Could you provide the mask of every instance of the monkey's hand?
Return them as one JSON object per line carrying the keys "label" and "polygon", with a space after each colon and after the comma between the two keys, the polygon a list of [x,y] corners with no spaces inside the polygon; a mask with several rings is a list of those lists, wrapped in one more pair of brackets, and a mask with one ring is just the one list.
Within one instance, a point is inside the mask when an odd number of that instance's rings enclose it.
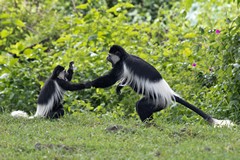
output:
{"label": "monkey's hand", "polygon": [[87,82],[84,84],[85,88],[85,89],[93,87],[92,86],[92,82],[90,81],[91,82]]}
{"label": "monkey's hand", "polygon": [[116,92],[119,96],[121,93],[121,89],[125,86],[119,85],[116,87]]}
{"label": "monkey's hand", "polygon": [[71,61],[69,64],[69,69],[75,70],[74,69],[74,61]]}
{"label": "monkey's hand", "polygon": [[70,82],[72,80],[72,76],[74,71],[74,63],[72,60],[69,64],[69,67],[65,76],[66,76],[67,80]]}

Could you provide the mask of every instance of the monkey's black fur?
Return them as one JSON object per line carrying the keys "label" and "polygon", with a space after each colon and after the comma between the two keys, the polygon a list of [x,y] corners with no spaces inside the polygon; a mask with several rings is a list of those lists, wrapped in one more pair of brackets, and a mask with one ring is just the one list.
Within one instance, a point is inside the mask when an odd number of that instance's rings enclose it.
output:
{"label": "monkey's black fur", "polygon": [[[73,73],[73,63],[70,63],[69,68],[67,72],[64,71],[64,67],[63,67],[59,65],[55,68],[51,76],[46,82],[39,95],[38,100],[37,112],[36,112],[35,116],[45,117],[50,118],[58,118],[64,115],[64,111],[63,106],[61,103],[62,99],[63,99],[63,95],[65,91],[72,91],[81,90],[85,88],[86,88],[84,84],[78,83],[80,84],[74,84],[70,83]],[[64,75],[63,77],[59,77],[59,75],[62,71]]]}
{"label": "monkey's black fur", "polygon": [[[50,118],[52,119],[59,118],[63,116],[64,116],[64,109],[62,103],[63,96],[65,91],[72,91],[81,90],[87,88],[85,85],[81,83],[75,84],[70,83],[71,80],[73,75],[73,62],[70,62],[68,71],[66,72],[63,67],[59,65],[55,67],[55,68],[50,77],[45,83],[43,87],[40,92],[37,103],[37,110],[34,116],[33,116],[29,118],[40,117]],[[12,111],[12,116],[17,117],[22,117],[24,114],[24,117],[28,117],[26,113],[22,111],[14,111],[13,113]]]}
{"label": "monkey's black fur", "polygon": [[107,60],[112,63],[112,69],[109,73],[94,80],[90,82],[91,86],[98,88],[105,88],[113,85],[118,81],[120,81],[116,89],[117,93],[119,94],[121,90],[125,85],[129,85],[132,89],[138,93],[143,95],[143,98],[136,103],[136,110],[141,120],[144,121],[148,119],[152,119],[153,112],[157,112],[165,108],[173,101],[175,101],[183,105],[192,110],[198,114],[211,124],[215,124],[215,120],[219,122],[223,120],[217,120],[208,115],[198,108],[187,102],[181,98],[171,89],[167,83],[162,77],[160,73],[151,65],[142,59],[136,56],[127,53],[122,47],[117,45],[114,45],[110,48]]}

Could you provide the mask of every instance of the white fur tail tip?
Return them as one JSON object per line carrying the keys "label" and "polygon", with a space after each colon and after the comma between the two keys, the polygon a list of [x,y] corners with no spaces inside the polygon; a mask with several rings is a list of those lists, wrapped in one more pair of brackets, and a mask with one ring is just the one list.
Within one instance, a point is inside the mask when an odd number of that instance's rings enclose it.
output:
{"label": "white fur tail tip", "polygon": [[28,118],[29,117],[27,113],[23,111],[19,110],[17,111],[15,111],[11,112],[11,116],[15,117],[16,118]]}
{"label": "white fur tail tip", "polygon": [[212,118],[213,119],[212,126],[213,124],[214,128],[219,127],[232,127],[236,125],[231,121],[229,120],[220,120]]}

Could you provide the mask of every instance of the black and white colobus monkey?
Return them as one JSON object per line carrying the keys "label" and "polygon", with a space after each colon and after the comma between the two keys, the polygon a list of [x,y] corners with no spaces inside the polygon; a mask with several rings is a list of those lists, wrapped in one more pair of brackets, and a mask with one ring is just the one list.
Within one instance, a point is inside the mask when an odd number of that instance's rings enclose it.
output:
{"label": "black and white colobus monkey", "polygon": [[136,56],[127,53],[122,47],[117,45],[113,45],[110,49],[107,59],[112,65],[112,70],[107,74],[96,79],[91,82],[89,82],[91,86],[98,88],[105,88],[113,85],[118,81],[120,81],[116,89],[116,90],[119,95],[121,88],[127,85],[129,86],[136,92],[143,95],[143,98],[136,103],[136,110],[140,118],[143,122],[148,119],[152,119],[153,112],[157,112],[165,108],[173,101],[175,101],[183,105],[192,110],[198,114],[207,121],[215,126],[222,126],[224,125],[229,126],[233,124],[230,120],[218,120],[213,118],[198,108],[189,103],[184,100],[177,94],[172,90],[168,84],[162,77],[160,73],[151,65],[142,59]]}
{"label": "black and white colobus monkey", "polygon": [[[75,84],[70,83],[71,79],[72,79],[74,63],[70,61],[68,71],[65,71],[64,67],[60,66],[61,65],[56,66],[50,77],[45,83],[39,95],[37,103],[37,110],[34,116],[28,118],[41,117],[49,118],[53,119],[62,117],[64,115],[64,111],[62,103],[63,96],[65,91],[72,91],[81,90],[89,87],[84,86],[86,85],[81,83]],[[28,116],[25,112],[21,111],[14,111],[10,114],[15,117],[28,117]]]}

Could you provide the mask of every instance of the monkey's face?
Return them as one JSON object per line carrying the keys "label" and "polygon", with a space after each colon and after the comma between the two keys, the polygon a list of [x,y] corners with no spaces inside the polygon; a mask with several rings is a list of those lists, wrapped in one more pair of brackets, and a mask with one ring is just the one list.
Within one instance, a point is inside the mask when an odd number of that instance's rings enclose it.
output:
{"label": "monkey's face", "polygon": [[128,55],[124,49],[120,46],[116,45],[114,45],[110,48],[109,52],[109,56],[108,54],[107,60],[113,64],[111,65],[114,65],[120,61],[124,60],[127,56]]}
{"label": "monkey's face", "polygon": [[116,54],[109,53],[107,57],[107,61],[111,62],[113,64],[111,65],[115,65],[120,59],[119,56],[115,55]]}
{"label": "monkey's face", "polygon": [[63,70],[59,73],[58,78],[60,79],[67,80],[67,77],[66,79],[68,72],[67,74],[66,70]]}

